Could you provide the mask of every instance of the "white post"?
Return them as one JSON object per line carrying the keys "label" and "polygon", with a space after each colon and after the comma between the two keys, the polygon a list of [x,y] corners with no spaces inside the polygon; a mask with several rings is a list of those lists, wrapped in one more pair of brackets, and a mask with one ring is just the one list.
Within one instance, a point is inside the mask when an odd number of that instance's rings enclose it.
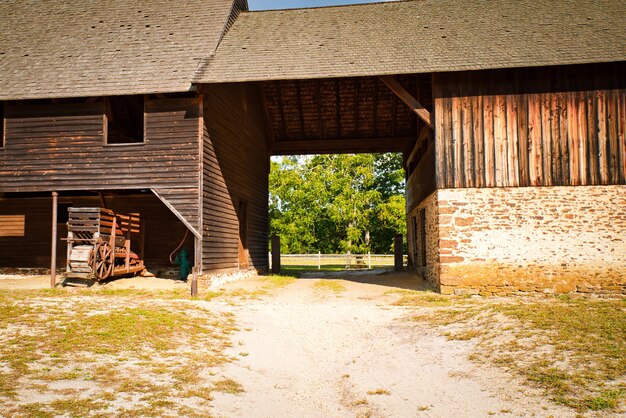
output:
{"label": "white post", "polygon": [[272,255],[271,250],[268,254],[269,260],[269,268],[271,271],[272,265]]}
{"label": "white post", "polygon": [[371,266],[371,253],[372,252],[368,251],[368,269],[369,269],[373,268]]}
{"label": "white post", "polygon": [[321,270],[321,251],[318,251],[318,270]]}

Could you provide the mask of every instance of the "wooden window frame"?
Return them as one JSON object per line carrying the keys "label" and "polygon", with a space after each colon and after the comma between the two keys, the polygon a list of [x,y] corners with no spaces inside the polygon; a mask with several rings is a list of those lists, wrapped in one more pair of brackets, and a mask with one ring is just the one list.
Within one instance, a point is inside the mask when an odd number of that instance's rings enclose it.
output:
{"label": "wooden window frame", "polygon": [[108,142],[108,127],[109,123],[108,119],[108,115],[110,108],[110,97],[105,97],[103,103],[103,146],[108,147],[117,147],[140,146],[145,146],[147,141],[146,132],[146,103],[147,99],[146,95],[142,95],[142,99],[143,115],[142,119],[143,129],[142,140],[137,142],[117,143],[112,144]]}

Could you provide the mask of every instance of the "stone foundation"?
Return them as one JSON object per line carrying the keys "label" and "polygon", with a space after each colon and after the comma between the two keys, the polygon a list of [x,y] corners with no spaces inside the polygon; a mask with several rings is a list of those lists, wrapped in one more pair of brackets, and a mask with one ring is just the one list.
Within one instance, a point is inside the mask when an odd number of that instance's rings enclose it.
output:
{"label": "stone foundation", "polygon": [[436,206],[436,227],[430,227],[431,233],[437,234],[438,244],[436,250],[427,244],[428,259],[435,258],[436,278],[426,270],[426,277],[438,285],[443,294],[466,294],[499,295],[526,293],[573,293],[626,294],[626,186],[580,186],[576,187],[545,187],[438,190],[423,202],[427,207]]}
{"label": "stone foundation", "polygon": [[203,296],[208,291],[215,290],[224,284],[227,283],[251,277],[258,276],[257,271],[252,269],[253,270],[237,270],[225,272],[205,274],[198,276],[198,293]]}

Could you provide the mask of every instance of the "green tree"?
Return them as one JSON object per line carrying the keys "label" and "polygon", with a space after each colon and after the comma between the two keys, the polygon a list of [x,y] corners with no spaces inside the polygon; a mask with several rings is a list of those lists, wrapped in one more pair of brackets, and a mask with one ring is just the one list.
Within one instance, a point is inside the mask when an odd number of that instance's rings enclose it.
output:
{"label": "green tree", "polygon": [[327,253],[344,252],[363,253],[368,251],[388,253],[392,248],[393,235],[405,232],[404,197],[404,182],[401,156],[397,154],[344,154],[340,155],[320,155],[309,157],[285,157],[272,162],[270,176],[270,232],[281,236],[284,253],[308,253],[320,251]]}

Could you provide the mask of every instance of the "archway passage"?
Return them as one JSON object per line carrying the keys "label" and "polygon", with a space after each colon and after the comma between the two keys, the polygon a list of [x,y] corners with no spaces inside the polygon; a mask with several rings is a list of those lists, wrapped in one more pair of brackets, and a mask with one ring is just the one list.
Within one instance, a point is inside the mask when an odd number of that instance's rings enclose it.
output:
{"label": "archway passage", "polygon": [[[402,237],[406,234],[405,213],[406,209],[405,192],[405,179],[401,153],[383,153],[335,154],[303,156],[272,157],[269,186],[270,237],[280,237],[280,273],[296,273],[347,270],[367,270],[384,267],[388,269],[394,268],[396,236],[400,234],[399,247],[399,269],[403,268],[402,254],[407,252],[402,247]],[[277,244],[272,244],[271,249],[274,254],[279,250]],[[272,270],[275,274],[279,267],[272,265]]]}
{"label": "archway passage", "polygon": [[[411,182],[411,194],[406,194],[405,205],[408,210],[435,189],[434,150],[431,119],[432,105],[432,94],[431,75],[397,75],[396,76],[264,81],[259,83],[268,139],[268,150],[271,155],[291,155],[376,153],[397,152],[402,154],[402,167],[405,171],[405,182]],[[409,266],[419,272],[425,264],[415,262],[416,254],[422,254],[426,249],[417,249],[417,245],[426,245],[424,240],[419,241],[411,229],[402,232],[409,238]]]}
{"label": "archway passage", "polygon": [[407,75],[281,80],[219,84],[201,84],[198,89],[204,100],[203,193],[203,274],[211,275],[251,269],[268,271],[269,224],[267,204],[269,161],[272,156],[331,154],[400,153],[406,182],[425,154],[433,159],[426,167],[429,171],[421,170],[434,190],[434,153],[426,154],[424,150],[433,140],[430,118],[422,115],[432,113],[431,75]]}

